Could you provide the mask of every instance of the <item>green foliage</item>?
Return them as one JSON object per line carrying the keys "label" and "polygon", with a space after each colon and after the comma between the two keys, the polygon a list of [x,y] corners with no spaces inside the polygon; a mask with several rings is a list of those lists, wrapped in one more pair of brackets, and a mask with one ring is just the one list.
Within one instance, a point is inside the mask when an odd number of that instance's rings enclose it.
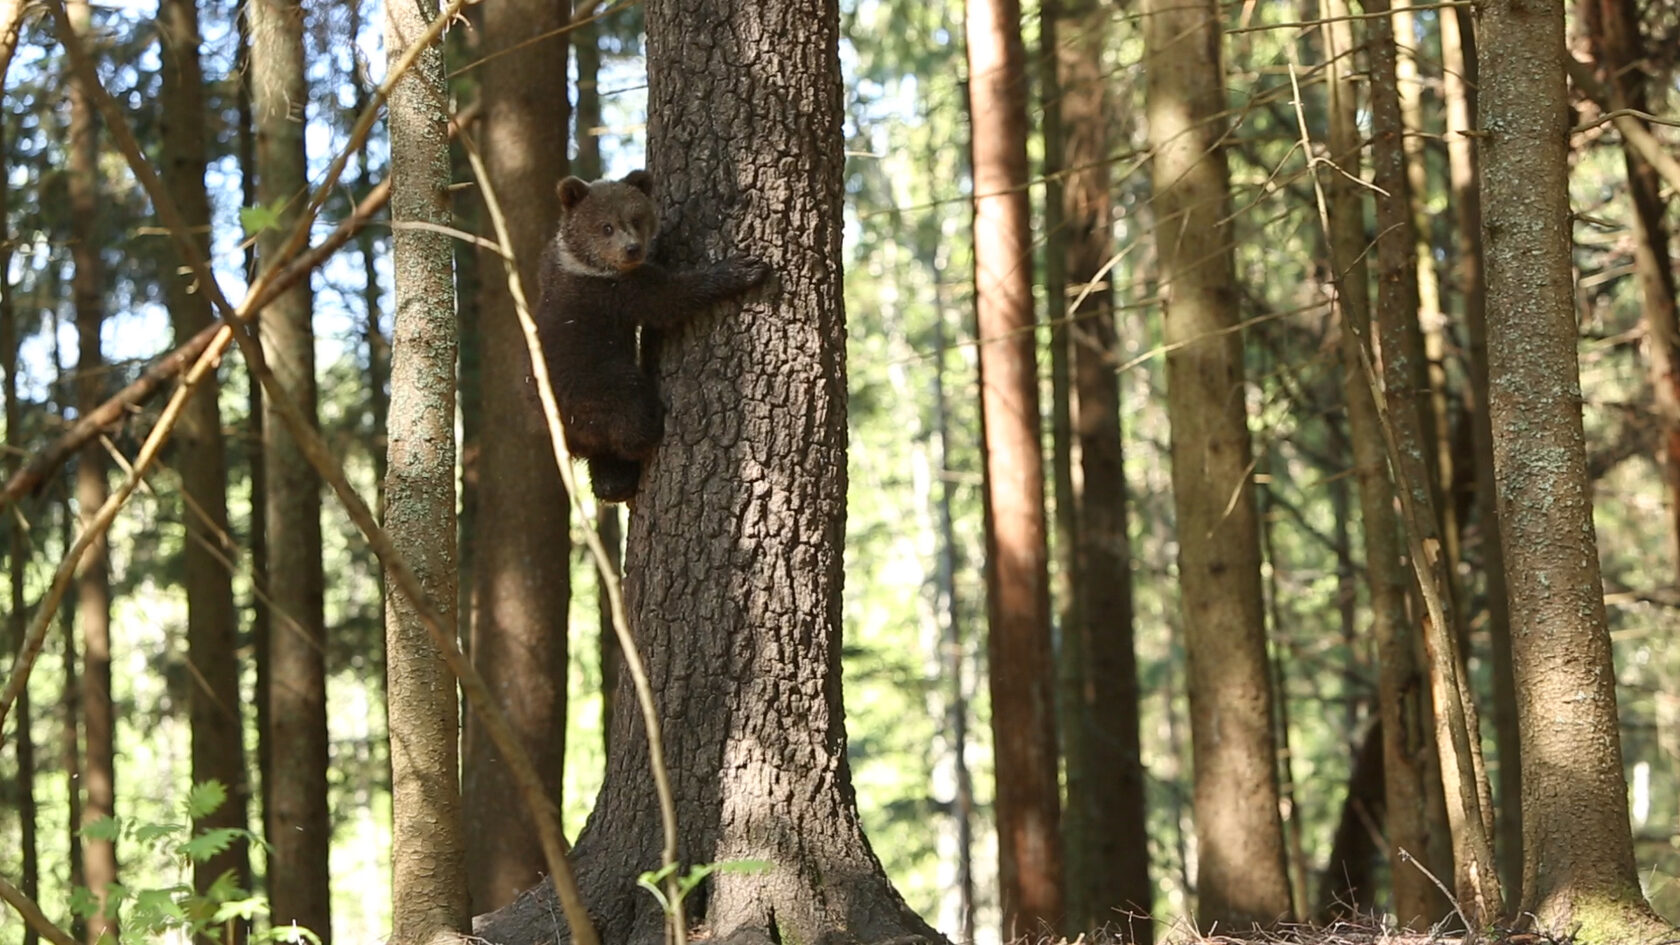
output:
{"label": "green foliage", "polygon": [[270,205],[256,205],[240,208],[239,213],[240,223],[247,236],[253,236],[271,229],[277,229],[280,225],[286,202],[282,199],[278,199]]}
{"label": "green foliage", "polygon": [[[193,864],[205,862],[239,842],[262,844],[259,836],[240,828],[205,828],[195,833],[189,824],[103,817],[86,824],[80,831],[84,838],[121,841],[167,857],[179,866],[177,881],[156,887],[132,888],[116,882],[107,885],[104,911],[118,919],[122,941],[149,942],[174,932],[196,940],[238,922],[248,924],[268,913],[267,898],[242,889],[232,869],[220,874],[202,894],[194,890],[187,874]],[[217,811],[228,798],[225,786],[213,780],[192,786],[180,809],[189,822]],[[319,936],[309,930],[290,926],[254,931],[249,935],[249,942],[320,942]],[[86,886],[72,889],[69,906],[73,915],[89,919],[101,913],[101,903]]]}
{"label": "green foliage", "polygon": [[638,878],[638,885],[646,889],[653,895],[667,915],[673,914],[676,908],[701,882],[714,873],[758,874],[769,870],[775,865],[768,861],[753,859],[742,859],[695,865],[676,880],[675,902],[668,898],[661,885],[676,873],[679,864],[668,864],[658,870],[643,872]]}

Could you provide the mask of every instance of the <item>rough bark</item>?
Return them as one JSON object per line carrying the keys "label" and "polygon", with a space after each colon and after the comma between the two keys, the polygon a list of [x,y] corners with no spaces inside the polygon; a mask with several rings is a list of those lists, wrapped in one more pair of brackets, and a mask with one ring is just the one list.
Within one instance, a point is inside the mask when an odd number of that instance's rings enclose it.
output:
{"label": "rough bark", "polygon": [[[480,371],[483,422],[477,461],[480,469],[473,523],[475,603],[470,652],[555,799],[559,800],[565,747],[569,568],[568,504],[526,369]],[[534,302],[540,256],[559,214],[555,186],[566,173],[566,40],[562,35],[514,49],[565,24],[570,5],[549,0],[511,0],[482,7],[484,51],[515,50],[489,59],[480,70],[482,151],[491,183],[501,199],[524,286]],[[537,834],[530,829],[510,771],[469,710],[463,787],[468,820],[468,861],[474,913],[497,909],[547,872]],[[526,346],[498,256],[481,254],[482,285],[478,312],[482,365],[525,365]]]}
{"label": "rough bark", "polygon": [[[448,102],[441,45],[434,41],[393,89],[389,106],[395,299],[384,525],[446,624],[453,623],[456,598],[455,391],[456,331],[451,239],[438,232],[401,227],[405,221],[447,226],[451,220]],[[425,629],[414,602],[394,593],[386,601],[387,702],[392,784],[392,943],[427,945],[445,933],[466,931],[470,917],[456,742],[458,716],[455,681]],[[389,64],[399,61],[438,12],[436,1],[386,6],[385,43]]]}
{"label": "rough bark", "polygon": [[[1405,610],[1408,578],[1402,563],[1399,527],[1376,408],[1358,350],[1371,336],[1370,289],[1362,189],[1342,174],[1325,174],[1329,206],[1331,263],[1337,279],[1344,389],[1360,506],[1373,639],[1377,656],[1387,836],[1394,913],[1401,927],[1429,928],[1451,908],[1422,872],[1400,861],[1396,851],[1404,850],[1422,859],[1427,855],[1430,816],[1428,784],[1433,775],[1434,728],[1415,632]],[[1328,0],[1324,4],[1327,61],[1331,64],[1330,142],[1332,158],[1348,173],[1359,170],[1362,140],[1357,124],[1358,106],[1352,73],[1353,32],[1345,0]]]}
{"label": "rough bark", "polygon": [[[332,833],[327,808],[327,742],[319,481],[271,402],[263,403],[267,587],[274,625],[268,636],[268,712],[272,767],[265,772],[267,839],[271,845],[267,875],[273,920],[278,923],[296,922],[331,942],[328,854]],[[251,74],[258,203],[278,210],[279,225],[257,235],[257,259],[265,269],[293,226],[307,180],[303,128],[308,92],[303,69],[303,11],[299,0],[255,0],[246,7],[251,33]],[[265,357],[280,384],[313,423],[317,404],[310,288],[304,283],[285,293],[264,311],[260,331]]]}
{"label": "rough bark", "polygon": [[[70,106],[68,173],[73,266],[72,289],[79,341],[75,393],[79,412],[94,409],[103,401],[105,373],[100,337],[104,315],[102,289],[104,283],[95,224],[98,217],[97,122],[90,93],[74,75],[68,79]],[[115,815],[114,714],[111,687],[110,593],[108,545],[102,536],[87,548],[76,582],[77,623],[82,635],[83,661],[81,707],[85,752],[81,768],[82,824]],[[104,445],[96,440],[84,445],[79,455],[75,487],[77,514],[84,526],[108,495]],[[87,837],[82,845],[85,884],[103,906],[106,887],[117,879],[117,855],[113,841]],[[85,0],[67,2],[70,27],[83,36],[91,29],[91,12]],[[114,918],[100,914],[87,920],[88,941],[119,932]]]}
{"label": "rough bark", "polygon": [[1246,423],[1241,337],[1232,254],[1223,119],[1225,104],[1219,12],[1211,1],[1148,0],[1143,7],[1147,91],[1160,287],[1164,299],[1172,473],[1192,726],[1193,799],[1198,847],[1197,920],[1201,927],[1239,928],[1276,922],[1290,913],[1272,726],[1272,702],[1262,609],[1259,539],[1250,469],[1251,446]]}
{"label": "rough bark", "polygon": [[974,193],[974,245],[986,515],[989,677],[995,762],[999,884],[1004,937],[1057,931],[1062,925],[1062,876],[1044,488],[1032,281],[1032,236],[1028,210],[1026,66],[1018,0],[969,0],[966,10]]}
{"label": "rough bark", "polygon": [[[770,0],[753,4],[658,0],[647,7],[650,167],[667,221],[662,254],[674,267],[749,251],[771,263],[776,283],[742,305],[727,304],[666,338],[657,369],[668,412],[663,443],[648,469],[630,520],[626,604],[657,702],[681,828],[680,859],[689,864],[758,857],[775,864],[767,873],[715,875],[689,903],[689,915],[722,941],[871,942],[908,935],[937,940],[937,935],[902,905],[860,831],[846,756],[839,683],[843,522],[846,490],[846,392],[840,270],[842,167],[837,5],[831,0]],[[640,713],[619,712],[603,791],[574,851],[580,885],[604,941],[650,945],[663,939],[663,916],[634,878],[660,863],[661,836]],[[477,933],[506,944],[555,940],[551,889],[546,883],[478,924]]]}
{"label": "rough bark", "polygon": [[1127,506],[1129,499],[1124,470],[1112,279],[1102,272],[1113,251],[1109,163],[1112,105],[1104,59],[1112,9],[1086,0],[1066,0],[1044,6],[1048,34],[1055,37],[1053,57],[1059,96],[1045,107],[1058,115],[1063,178],[1052,199],[1059,199],[1064,267],[1061,282],[1047,280],[1049,295],[1072,307],[1064,341],[1071,365],[1070,431],[1076,443],[1078,460],[1067,501],[1078,523],[1072,533],[1075,607],[1063,638],[1062,681],[1073,689],[1061,703],[1070,710],[1062,725],[1068,796],[1063,830],[1067,851],[1068,931],[1105,929],[1136,945],[1153,942],[1144,781],[1140,736]]}
{"label": "rough bark", "polygon": [[[247,829],[249,789],[246,775],[236,617],[230,571],[223,561],[236,558],[228,532],[226,456],[219,409],[219,382],[213,374],[204,378],[196,395],[183,408],[174,433],[183,493],[182,517],[186,527],[183,569],[188,601],[188,658],[193,668],[190,704],[192,735],[192,778],[195,784],[215,780],[227,789],[227,802],[195,824],[195,829],[230,827]],[[196,0],[161,0],[157,17],[161,37],[163,130],[161,173],[173,199],[190,228],[200,255],[209,258],[211,217],[204,179],[206,157],[204,83],[199,57],[200,40]],[[197,291],[182,259],[165,286],[177,345],[191,339],[214,322],[207,292]],[[247,845],[237,840],[219,855],[194,864],[194,887],[202,893],[220,876],[230,871],[241,888],[251,888]],[[236,941],[244,941],[245,928],[235,923]]]}
{"label": "rough bark", "polygon": [[1666,934],[1644,900],[1635,869],[1621,756],[1615,688],[1585,456],[1572,284],[1563,0],[1493,0],[1478,7],[1483,127],[1483,235],[1487,267],[1490,410],[1502,532],[1510,580],[1513,655],[1523,755],[1524,864],[1522,913],[1532,915],[1542,928],[1574,935],[1577,941],[1642,941]]}

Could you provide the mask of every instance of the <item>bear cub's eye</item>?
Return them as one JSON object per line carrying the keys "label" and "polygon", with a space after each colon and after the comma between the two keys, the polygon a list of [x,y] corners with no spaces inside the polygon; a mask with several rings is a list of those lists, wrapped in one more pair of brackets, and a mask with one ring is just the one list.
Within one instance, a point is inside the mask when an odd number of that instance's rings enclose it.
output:
{"label": "bear cub's eye", "polygon": [[614,226],[610,223],[606,223],[602,225],[602,233],[606,236],[611,236],[614,231]]}

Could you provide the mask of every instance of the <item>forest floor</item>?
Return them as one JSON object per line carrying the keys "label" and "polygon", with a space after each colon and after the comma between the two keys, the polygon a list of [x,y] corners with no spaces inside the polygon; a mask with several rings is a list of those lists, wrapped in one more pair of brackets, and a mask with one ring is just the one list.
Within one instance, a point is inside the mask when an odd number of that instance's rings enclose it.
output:
{"label": "forest floor", "polygon": [[[1259,930],[1243,933],[1202,934],[1191,928],[1182,926],[1171,928],[1159,937],[1160,945],[1569,945],[1573,939],[1528,931],[1496,930],[1490,933],[1466,934],[1459,930],[1418,932],[1387,927],[1377,918],[1333,922],[1328,926],[1293,925],[1271,930]],[[1065,945],[1127,945],[1119,939],[1100,935],[1081,938]]]}

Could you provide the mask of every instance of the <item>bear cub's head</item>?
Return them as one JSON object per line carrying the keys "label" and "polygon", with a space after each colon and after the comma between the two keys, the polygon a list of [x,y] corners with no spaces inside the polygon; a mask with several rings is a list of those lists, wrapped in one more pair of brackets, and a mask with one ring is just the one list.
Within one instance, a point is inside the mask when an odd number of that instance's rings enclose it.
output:
{"label": "bear cub's head", "polygon": [[561,208],[557,237],[562,268],[575,274],[600,277],[615,277],[632,271],[646,262],[651,253],[659,224],[657,207],[651,198],[652,176],[644,170],[637,170],[619,181],[604,180],[588,183],[576,177],[566,177],[557,187]]}

